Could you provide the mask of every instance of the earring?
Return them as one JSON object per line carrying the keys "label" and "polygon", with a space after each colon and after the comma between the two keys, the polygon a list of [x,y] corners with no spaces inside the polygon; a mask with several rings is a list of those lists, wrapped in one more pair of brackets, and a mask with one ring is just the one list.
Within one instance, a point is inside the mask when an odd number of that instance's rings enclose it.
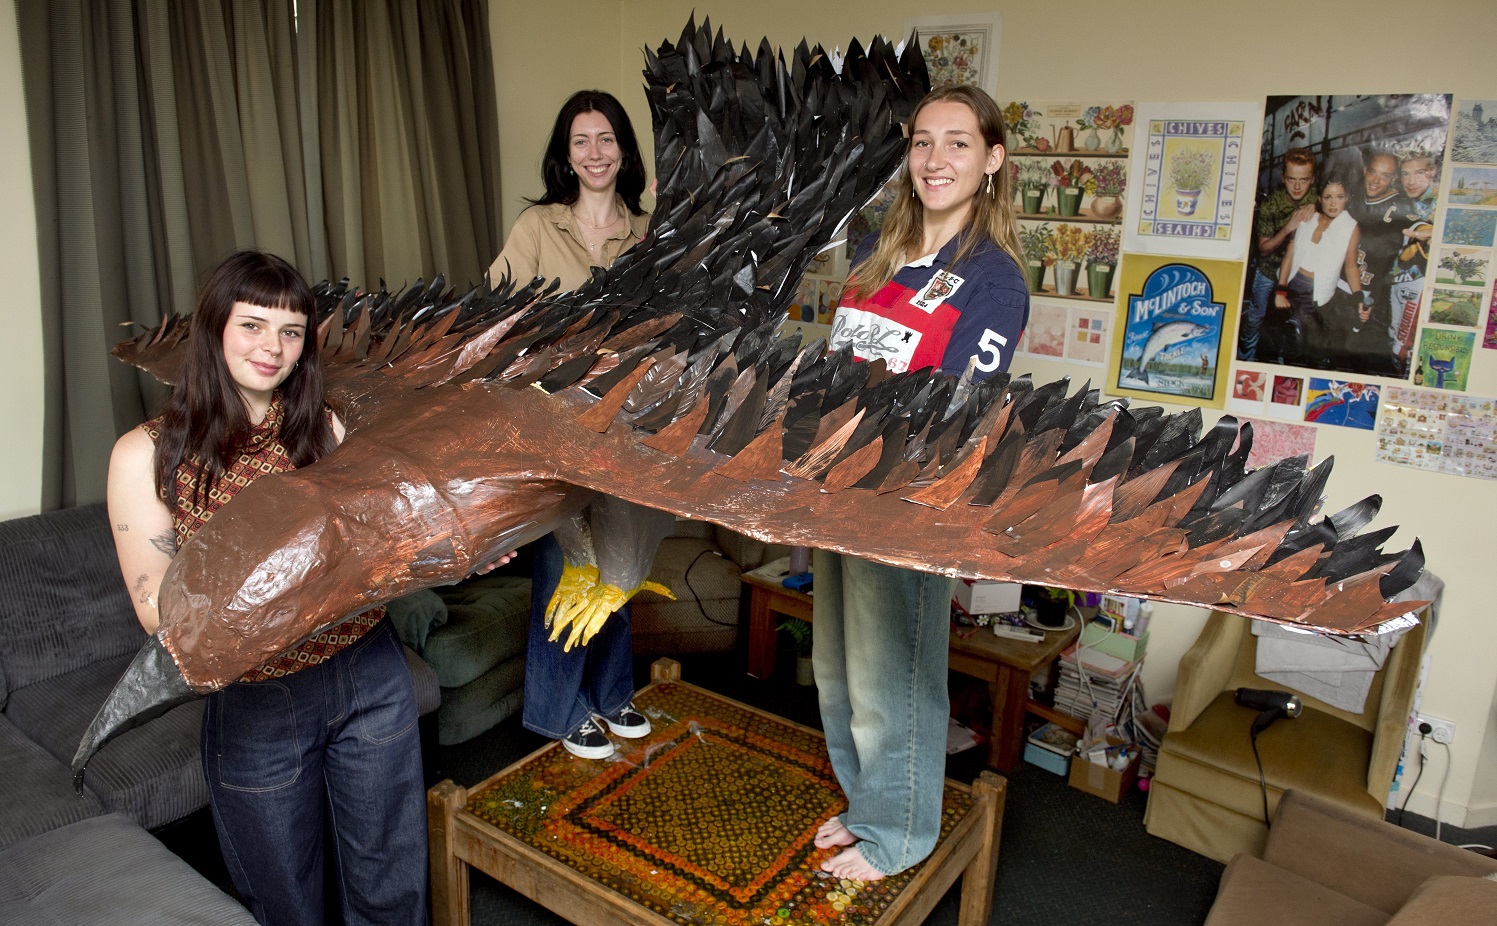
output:
{"label": "earring", "polygon": [[986,192],[990,197],[993,193],[993,173],[989,173],[985,175],[986,179]]}

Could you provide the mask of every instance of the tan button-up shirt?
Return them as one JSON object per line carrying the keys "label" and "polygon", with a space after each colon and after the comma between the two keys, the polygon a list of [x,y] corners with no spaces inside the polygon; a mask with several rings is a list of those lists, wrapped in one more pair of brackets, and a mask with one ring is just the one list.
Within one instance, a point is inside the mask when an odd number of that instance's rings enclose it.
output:
{"label": "tan button-up shirt", "polygon": [[[563,204],[548,204],[529,207],[517,219],[500,253],[489,269],[490,280],[496,283],[507,272],[520,283],[525,283],[537,276],[560,279],[562,291],[575,289],[589,279],[592,265],[587,248],[570,207]],[[606,267],[643,237],[649,222],[649,214],[635,215],[629,214],[627,223],[604,242],[601,266]],[[623,200],[616,200],[623,211]]]}

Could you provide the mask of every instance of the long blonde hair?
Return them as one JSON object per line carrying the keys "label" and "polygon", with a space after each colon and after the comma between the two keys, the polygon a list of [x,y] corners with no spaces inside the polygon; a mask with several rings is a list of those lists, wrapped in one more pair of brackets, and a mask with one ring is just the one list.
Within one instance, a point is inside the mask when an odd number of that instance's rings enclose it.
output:
{"label": "long blonde hair", "polygon": [[[853,298],[865,298],[876,293],[891,281],[899,269],[916,257],[923,242],[923,208],[916,194],[909,170],[909,145],[897,180],[895,196],[885,216],[878,242],[872,254],[854,270],[847,287]],[[1024,261],[1013,210],[1011,172],[1005,162],[992,176],[991,193],[986,182],[978,186],[967,225],[959,234],[961,241],[951,266],[959,266],[981,239],[986,238],[1008,254],[1022,267]],[[909,123],[910,132],[923,108],[935,102],[957,102],[966,105],[975,115],[986,146],[1007,146],[1007,133],[999,107],[987,93],[971,85],[946,85],[931,91],[916,107]]]}

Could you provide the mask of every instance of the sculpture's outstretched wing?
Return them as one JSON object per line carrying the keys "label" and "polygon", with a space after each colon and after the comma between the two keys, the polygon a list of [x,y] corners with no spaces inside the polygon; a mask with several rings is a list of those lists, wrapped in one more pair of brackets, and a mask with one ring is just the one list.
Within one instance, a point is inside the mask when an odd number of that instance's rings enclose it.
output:
{"label": "sculpture's outstretched wing", "polygon": [[[396,293],[323,286],[320,341],[350,437],[319,464],[252,484],[178,552],[162,588],[162,627],[132,687],[160,691],[174,666],[193,690],[212,690],[342,616],[421,587],[455,580],[581,507],[593,491],[730,527],[764,539],[816,546],[933,571],[1099,590],[1219,608],[1340,633],[1362,633],[1413,606],[1384,601],[1413,582],[1423,565],[1418,545],[1399,555],[1380,551],[1390,531],[1357,534],[1378,509],[1376,497],[1328,518],[1316,518],[1330,464],[1294,459],[1246,473],[1252,431],[1227,417],[1202,436],[1199,411],[1168,416],[1055,383],[900,373],[774,336],[785,303],[810,258],[897,167],[904,147],[899,124],[927,88],[923,60],[880,41],[851,46],[839,74],[822,51],[799,47],[788,66],[765,45],[752,54],[690,25],[678,43],[646,57],[663,190],[646,240],[574,293],[554,294],[542,280],[453,295],[440,281]],[[184,327],[170,320],[117,352],[148,369],[167,371]],[[148,703],[112,698],[81,747],[74,768]]]}

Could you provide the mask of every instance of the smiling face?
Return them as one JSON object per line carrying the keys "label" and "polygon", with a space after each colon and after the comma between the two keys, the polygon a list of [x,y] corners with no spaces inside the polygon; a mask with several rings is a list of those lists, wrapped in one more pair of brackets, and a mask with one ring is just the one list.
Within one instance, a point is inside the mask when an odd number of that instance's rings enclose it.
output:
{"label": "smiling face", "polygon": [[302,354],[307,330],[307,316],[286,309],[263,307],[240,301],[235,302],[222,334],[223,356],[226,367],[239,392],[251,409],[261,415],[269,405],[272,393],[287,379]]}
{"label": "smiling face", "polygon": [[1402,163],[1400,170],[1400,181],[1404,192],[1411,198],[1417,200],[1424,196],[1429,189],[1433,181],[1434,169],[1430,158],[1414,158]]}
{"label": "smiling face", "polygon": [[973,204],[973,199],[988,173],[996,172],[1003,164],[1004,150],[999,144],[989,147],[985,142],[975,113],[964,102],[938,101],[924,106],[915,117],[908,162],[910,177],[916,193],[924,209],[927,222],[951,218],[965,222]]}
{"label": "smiling face", "polygon": [[1340,182],[1330,181],[1322,189],[1320,197],[1320,210],[1326,217],[1333,218],[1340,214],[1345,208],[1347,200],[1347,194],[1344,186]]}
{"label": "smiling face", "polygon": [[601,112],[589,111],[578,114],[573,120],[568,141],[568,160],[581,185],[597,192],[612,192],[616,183],[622,156],[613,128],[608,119]]}
{"label": "smiling face", "polygon": [[1295,163],[1287,163],[1283,171],[1283,182],[1286,192],[1290,199],[1296,202],[1303,200],[1314,180],[1314,169],[1311,165]]}
{"label": "smiling face", "polygon": [[1376,200],[1388,192],[1399,171],[1397,161],[1390,155],[1383,154],[1372,157],[1364,171],[1364,177],[1367,197],[1371,200]]}

